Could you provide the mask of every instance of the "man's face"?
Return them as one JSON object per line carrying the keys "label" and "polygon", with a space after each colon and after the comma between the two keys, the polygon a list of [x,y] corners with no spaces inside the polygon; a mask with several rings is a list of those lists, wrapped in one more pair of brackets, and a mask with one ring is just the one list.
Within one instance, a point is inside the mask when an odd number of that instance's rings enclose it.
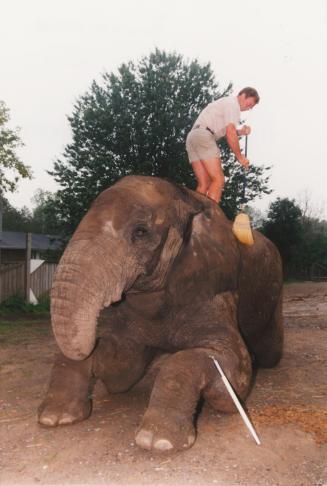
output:
{"label": "man's face", "polygon": [[245,93],[244,95],[243,93],[239,98],[240,110],[242,111],[246,111],[250,110],[256,105],[256,101],[255,97],[246,97]]}

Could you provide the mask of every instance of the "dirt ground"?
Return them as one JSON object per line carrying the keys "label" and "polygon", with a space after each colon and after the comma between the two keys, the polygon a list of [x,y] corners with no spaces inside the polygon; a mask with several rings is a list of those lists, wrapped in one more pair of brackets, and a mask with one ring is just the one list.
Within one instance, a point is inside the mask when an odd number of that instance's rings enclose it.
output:
{"label": "dirt ground", "polygon": [[276,368],[258,371],[252,392],[247,402],[248,413],[263,444],[257,445],[245,427],[239,414],[231,415],[220,414],[204,403],[197,421],[197,440],[190,450],[172,456],[154,454],[138,449],[134,441],[134,433],[146,407],[158,362],[134,389],[128,393],[108,396],[100,384],[96,386],[93,399],[93,413],[89,419],[79,424],[49,429],[40,427],[36,421],[36,410],[45,393],[56,349],[48,319],[29,319],[2,320],[0,340],[1,358],[0,413],[0,485],[108,485],[113,486],[182,485],[307,486],[327,486],[327,283],[301,283],[284,286],[284,311],[286,332],[284,357]]}

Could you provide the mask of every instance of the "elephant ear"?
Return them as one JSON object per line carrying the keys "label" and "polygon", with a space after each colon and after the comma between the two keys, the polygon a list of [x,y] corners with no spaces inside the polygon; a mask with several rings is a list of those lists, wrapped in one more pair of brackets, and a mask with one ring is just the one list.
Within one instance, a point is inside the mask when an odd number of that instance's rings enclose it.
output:
{"label": "elephant ear", "polygon": [[[208,204],[205,198],[200,195],[197,197],[196,193],[180,186],[175,185],[176,191],[172,199],[173,203],[173,211],[170,216],[171,220],[170,225],[166,228],[166,232],[159,247],[156,250],[151,261],[147,264],[146,274],[141,276],[135,283],[131,292],[139,292],[151,289],[160,290],[165,286],[169,273],[177,256],[181,252],[183,245],[187,243],[190,237],[192,230],[192,224],[194,216],[200,213],[206,213]],[[161,215],[157,220],[165,220],[165,215]]]}
{"label": "elephant ear", "polygon": [[187,228],[188,236],[187,244],[185,248],[184,266],[193,270],[193,273],[200,275],[205,275],[206,287],[208,291],[214,289],[215,292],[223,292],[236,289],[240,255],[238,243],[232,232],[232,224],[226,217],[221,209],[212,200],[207,200],[207,206],[200,212],[192,216],[191,225]]}
{"label": "elephant ear", "polygon": [[170,226],[167,230],[161,244],[156,251],[151,261],[148,265],[146,275],[142,275],[136,282],[130,292],[139,292],[151,289],[152,290],[161,290],[164,286],[174,261],[182,246],[183,242],[183,238],[179,230],[175,226]]}
{"label": "elephant ear", "polygon": [[183,236],[184,243],[187,244],[195,233],[199,234],[202,233],[206,234],[211,224],[215,212],[220,211],[216,204],[205,196],[201,194],[183,187],[178,187],[180,196],[177,206],[179,229]]}
{"label": "elephant ear", "polygon": [[190,190],[182,186],[177,186],[176,212],[177,211],[176,219],[178,228],[182,231],[180,232],[186,235],[191,226],[194,216],[201,214],[209,218],[211,217],[212,209],[212,203],[203,195]]}

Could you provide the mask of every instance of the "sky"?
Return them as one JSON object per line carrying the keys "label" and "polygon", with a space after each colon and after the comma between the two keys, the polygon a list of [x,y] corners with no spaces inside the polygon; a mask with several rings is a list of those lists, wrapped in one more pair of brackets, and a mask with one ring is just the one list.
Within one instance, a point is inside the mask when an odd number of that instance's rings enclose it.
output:
{"label": "sky", "polygon": [[17,192],[7,197],[14,207],[34,207],[31,199],[37,189],[56,191],[59,187],[47,172],[71,140],[70,126],[67,117],[72,113],[75,101],[89,89],[93,80],[101,81],[103,72],[115,72],[120,65],[131,60],[136,62],[157,48],[183,55],[185,60],[197,59],[202,65],[209,62],[222,89],[232,82],[235,94],[245,86],[253,86],[258,90],[261,101],[251,112],[243,113],[243,117],[252,130],[248,143],[248,157],[251,163],[271,166],[269,186],[274,192],[260,200],[256,199],[252,205],[263,211],[278,197],[300,200],[309,199],[312,210],[321,218],[327,219],[326,93],[327,81],[327,0],[275,0],[270,2],[261,0],[206,0],[206,2],[178,0],[55,0],[0,0],[1,23],[0,36],[0,97],[10,109],[10,128],[21,127],[20,133],[25,146],[19,150],[19,155],[24,163],[32,168],[34,178],[30,181],[22,181]]}

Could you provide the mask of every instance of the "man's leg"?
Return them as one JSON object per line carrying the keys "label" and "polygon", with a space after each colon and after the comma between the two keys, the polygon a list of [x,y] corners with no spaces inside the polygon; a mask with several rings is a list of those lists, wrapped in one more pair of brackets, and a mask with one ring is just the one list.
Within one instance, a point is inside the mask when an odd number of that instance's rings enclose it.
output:
{"label": "man's leg", "polygon": [[208,174],[201,160],[193,162],[192,163],[192,167],[197,180],[197,186],[196,191],[202,194],[206,195],[208,190],[211,183],[211,179]]}
{"label": "man's leg", "polygon": [[210,178],[210,184],[208,190],[208,194],[207,192],[208,197],[212,199],[218,203],[220,202],[224,185],[224,176],[221,164],[220,158],[217,157],[209,160],[202,160],[202,164],[204,169]]}

